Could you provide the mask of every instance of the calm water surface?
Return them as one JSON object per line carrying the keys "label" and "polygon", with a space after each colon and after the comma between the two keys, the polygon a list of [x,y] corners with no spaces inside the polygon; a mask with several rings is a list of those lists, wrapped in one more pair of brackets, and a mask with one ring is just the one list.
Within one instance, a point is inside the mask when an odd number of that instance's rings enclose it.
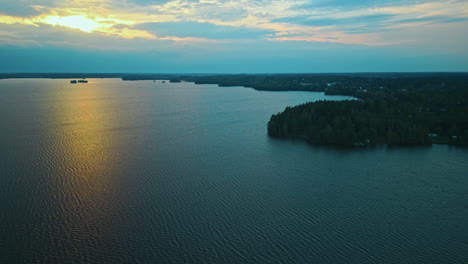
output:
{"label": "calm water surface", "polygon": [[281,111],[287,106],[323,99],[339,100],[347,98],[325,96],[320,93],[292,92],[262,92],[240,87],[218,87],[214,85],[173,84],[148,81],[125,82],[117,79],[91,79],[89,84],[70,84],[69,80],[19,79],[0,81],[0,263],[456,263],[468,263],[468,150],[439,145],[426,148],[379,148],[353,151],[309,146],[302,142],[274,140],[266,135],[266,124],[272,114]]}

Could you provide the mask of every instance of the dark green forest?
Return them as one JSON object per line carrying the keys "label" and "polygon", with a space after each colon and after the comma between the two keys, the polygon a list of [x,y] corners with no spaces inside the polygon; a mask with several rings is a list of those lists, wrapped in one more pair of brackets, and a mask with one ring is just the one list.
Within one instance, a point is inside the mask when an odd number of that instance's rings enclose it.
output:
{"label": "dark green forest", "polygon": [[435,143],[459,145],[468,146],[468,80],[464,78],[439,78],[373,78],[359,82],[354,81],[348,85],[336,85],[337,88],[326,89],[324,93],[354,95],[359,100],[335,101],[324,101],[314,102],[287,108],[282,112],[272,116],[268,124],[268,134],[273,137],[286,138],[300,138],[314,144],[350,146],[365,146],[375,144],[402,145],[427,145]]}

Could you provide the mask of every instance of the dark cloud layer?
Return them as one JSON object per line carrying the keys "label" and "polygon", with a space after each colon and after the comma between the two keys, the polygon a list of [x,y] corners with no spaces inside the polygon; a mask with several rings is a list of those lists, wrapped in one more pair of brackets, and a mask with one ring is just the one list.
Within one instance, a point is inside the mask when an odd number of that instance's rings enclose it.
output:
{"label": "dark cloud layer", "polygon": [[27,17],[34,16],[39,14],[40,13],[26,3],[22,2],[21,2],[13,0],[3,0],[1,1],[0,2],[0,14],[2,14],[14,16]]}

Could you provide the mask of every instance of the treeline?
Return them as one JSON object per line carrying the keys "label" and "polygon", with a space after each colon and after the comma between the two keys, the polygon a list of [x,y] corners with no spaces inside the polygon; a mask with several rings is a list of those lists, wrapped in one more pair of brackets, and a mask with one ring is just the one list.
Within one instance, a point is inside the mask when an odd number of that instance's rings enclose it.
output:
{"label": "treeline", "polygon": [[196,84],[216,84],[223,87],[234,86],[241,86],[253,88],[258,90],[281,91],[317,91],[324,92],[327,83],[335,78],[333,77],[327,77],[326,75],[310,74],[234,74],[212,75],[173,75],[163,76],[158,74],[148,75],[141,74],[143,75],[129,75],[122,78],[124,80],[154,80],[164,77],[171,82],[177,82],[184,81],[193,82]]}
{"label": "treeline", "polygon": [[160,74],[138,74],[126,75],[121,79],[126,80],[149,80],[164,79],[173,82],[188,81],[197,84],[216,84],[220,86],[241,86],[248,87],[259,90],[278,91],[311,91],[324,92],[330,95],[349,95],[364,99],[369,91],[405,89],[409,90],[429,84],[430,86],[439,85],[439,87],[444,80],[449,81],[463,80],[468,78],[468,74],[464,73],[329,73],[327,74],[218,74],[204,75],[200,74],[196,75]]}
{"label": "treeline", "polygon": [[376,89],[367,89],[363,92],[361,86],[353,89],[354,93],[360,93],[362,100],[344,101],[322,101],[309,103],[293,107],[287,107],[284,112],[272,116],[268,124],[268,132],[270,136],[285,138],[301,138],[315,144],[354,146],[364,146],[374,144],[405,145],[422,145],[438,143],[468,146],[468,80],[463,78],[449,78],[437,79],[427,78],[409,79],[404,79],[374,80],[380,83],[385,83],[385,88],[380,86]]}

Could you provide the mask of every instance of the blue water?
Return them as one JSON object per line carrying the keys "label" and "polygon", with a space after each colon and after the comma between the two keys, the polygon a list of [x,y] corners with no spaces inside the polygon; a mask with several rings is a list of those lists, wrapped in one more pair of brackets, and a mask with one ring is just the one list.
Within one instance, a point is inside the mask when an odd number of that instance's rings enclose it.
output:
{"label": "blue water", "polygon": [[348,98],[305,92],[262,92],[247,88],[144,81],[127,82],[116,79],[90,79],[88,84],[70,84],[68,80],[14,79],[0,81],[0,263],[394,263],[468,263],[468,150],[441,145],[422,148],[377,148],[354,150],[314,147],[300,141],[275,140],[267,136],[266,125],[271,115],[293,105],[316,100],[340,100]]}

